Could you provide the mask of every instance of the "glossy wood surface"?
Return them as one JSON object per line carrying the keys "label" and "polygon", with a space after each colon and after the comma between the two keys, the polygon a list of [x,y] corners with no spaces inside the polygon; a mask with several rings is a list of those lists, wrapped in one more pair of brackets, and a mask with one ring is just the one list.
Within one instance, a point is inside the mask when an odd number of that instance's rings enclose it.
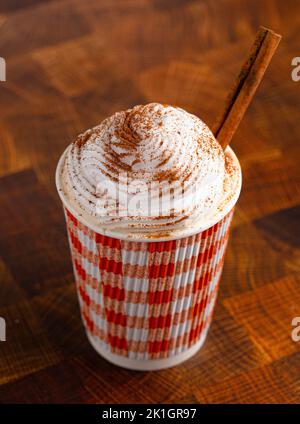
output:
{"label": "glossy wood surface", "polygon": [[[169,402],[230,403],[300,403],[300,343],[292,340],[292,319],[300,314],[300,128],[299,120],[300,84],[291,79],[292,58],[300,55],[300,3],[292,0],[52,0],[0,0],[0,55],[7,60],[7,81],[0,84],[0,314],[7,322],[7,342],[0,342],[0,402],[83,402]],[[270,27],[283,35],[283,39],[263,82],[232,143],[243,168],[243,190],[236,212],[212,327],[202,350],[188,362],[169,370],[145,373],[128,371],[114,367],[96,354],[86,339],[79,314],[61,206],[54,186],[54,171],[59,156],[76,135],[116,111],[141,103],[156,101],[178,105],[200,116],[213,128],[229,89],[250,47],[257,29],[260,24]]]}

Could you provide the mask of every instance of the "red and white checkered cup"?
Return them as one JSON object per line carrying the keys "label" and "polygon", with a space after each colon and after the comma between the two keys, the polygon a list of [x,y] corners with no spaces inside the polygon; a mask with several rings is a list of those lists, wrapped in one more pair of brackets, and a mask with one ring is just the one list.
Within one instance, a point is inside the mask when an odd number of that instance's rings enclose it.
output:
{"label": "red and white checkered cup", "polygon": [[[96,351],[109,361],[121,367],[138,370],[155,370],[174,366],[186,360],[195,354],[204,343],[211,321],[221,275],[234,207],[240,192],[240,184],[228,203],[205,228],[196,228],[190,235],[176,239],[135,240],[121,236],[117,238],[101,234],[75,211],[61,191],[60,179],[63,155],[57,167],[56,182],[64,207],[73,266],[82,318],[88,338]],[[229,147],[228,152],[238,164],[238,160]]]}

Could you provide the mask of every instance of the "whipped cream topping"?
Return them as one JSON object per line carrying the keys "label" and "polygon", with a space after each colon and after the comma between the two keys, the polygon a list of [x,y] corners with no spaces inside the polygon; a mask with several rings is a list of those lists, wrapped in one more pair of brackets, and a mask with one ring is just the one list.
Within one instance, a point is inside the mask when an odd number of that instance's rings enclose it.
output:
{"label": "whipped cream topping", "polygon": [[155,103],[140,105],[126,111],[118,112],[105,120],[99,125],[79,136],[66,151],[61,177],[63,190],[72,205],[82,216],[96,224],[104,231],[119,231],[155,235],[164,232],[176,232],[180,229],[195,225],[215,213],[230,195],[233,176],[239,175],[239,169],[234,171],[234,167],[229,158],[225,158],[224,152],[205,123],[197,117],[179,108]]}

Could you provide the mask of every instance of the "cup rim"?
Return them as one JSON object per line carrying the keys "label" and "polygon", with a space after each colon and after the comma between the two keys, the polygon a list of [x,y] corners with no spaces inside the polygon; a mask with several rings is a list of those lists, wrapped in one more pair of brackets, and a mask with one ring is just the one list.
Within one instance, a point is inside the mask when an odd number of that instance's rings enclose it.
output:
{"label": "cup rim", "polygon": [[172,235],[163,237],[158,237],[134,236],[134,233],[130,233],[130,235],[126,235],[125,232],[108,230],[88,222],[83,215],[80,214],[64,194],[61,183],[61,172],[66,154],[71,145],[69,145],[61,155],[56,168],[55,177],[56,188],[63,205],[79,222],[95,232],[102,235],[121,240],[140,242],[161,242],[173,240],[179,240],[183,238],[189,237],[202,232],[213,226],[222,220],[234,207],[239,197],[242,184],[242,176],[240,163],[236,155],[231,147],[227,145],[226,153],[230,155],[234,162],[237,166],[239,171],[239,183],[238,183],[234,194],[231,199],[224,208],[210,219],[206,220],[204,225],[192,228],[188,228],[184,233],[177,236]]}

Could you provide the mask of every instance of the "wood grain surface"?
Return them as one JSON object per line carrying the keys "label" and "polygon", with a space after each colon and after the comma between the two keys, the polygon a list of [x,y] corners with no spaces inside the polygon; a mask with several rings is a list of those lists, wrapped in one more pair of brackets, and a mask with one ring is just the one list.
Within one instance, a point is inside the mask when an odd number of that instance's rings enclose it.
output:
{"label": "wood grain surface", "polygon": [[[7,81],[0,84],[0,314],[7,322],[7,342],[0,342],[0,403],[31,402],[102,403],[107,402],[292,403],[300,403],[300,344],[291,339],[291,320],[300,314],[300,127],[299,122],[300,84],[291,79],[291,58],[300,55],[300,3],[294,0],[90,0],[0,0],[0,55],[7,60]],[[115,367],[96,354],[87,341],[79,313],[61,207],[54,185],[55,166],[63,150],[77,134],[116,111],[141,103],[156,101],[178,105],[200,116],[213,128],[229,89],[248,51],[257,28],[262,24],[282,34],[283,39],[263,82],[232,143],[243,168],[243,190],[236,212],[213,323],[204,347],[194,358],[175,368],[158,372],[133,372]]]}

